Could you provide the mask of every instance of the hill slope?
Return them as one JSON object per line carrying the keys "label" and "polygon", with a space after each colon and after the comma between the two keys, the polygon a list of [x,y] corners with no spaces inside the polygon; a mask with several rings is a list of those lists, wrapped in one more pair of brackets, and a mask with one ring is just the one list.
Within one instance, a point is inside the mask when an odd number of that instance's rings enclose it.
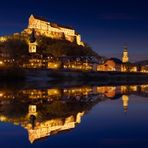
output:
{"label": "hill slope", "polygon": [[148,60],[143,60],[145,61],[139,61],[134,64],[136,64],[141,66],[145,66],[148,65]]}
{"label": "hill slope", "polygon": [[[38,43],[37,49],[37,53],[42,54],[52,54],[52,55],[57,57],[60,56],[95,56],[99,61],[102,57],[99,55],[88,46],[87,45],[83,46],[85,47],[77,45],[76,43],[72,43],[68,41],[64,40],[51,39],[51,38],[43,36],[41,36],[37,38],[37,45]],[[15,58],[19,58],[20,56],[28,53],[28,48],[29,36],[25,36],[20,34],[19,35],[15,35],[9,36],[7,40],[3,42],[0,42],[0,52],[10,54],[11,57]]]}

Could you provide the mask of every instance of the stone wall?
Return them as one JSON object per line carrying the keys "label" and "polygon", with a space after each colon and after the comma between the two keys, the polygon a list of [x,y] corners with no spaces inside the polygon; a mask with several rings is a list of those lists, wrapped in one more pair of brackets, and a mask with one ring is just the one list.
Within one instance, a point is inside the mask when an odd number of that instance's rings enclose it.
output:
{"label": "stone wall", "polygon": [[44,20],[37,18],[32,15],[31,15],[29,19],[29,21],[28,28],[23,31],[23,33],[31,34],[32,30],[32,29],[36,29],[35,30],[37,36],[42,35],[55,39],[63,39],[67,40],[71,42],[75,42],[79,45],[85,46],[84,45],[84,44],[81,40],[81,35],[76,33],[75,30],[69,27],[64,27],[60,25],[53,23],[48,22]]}

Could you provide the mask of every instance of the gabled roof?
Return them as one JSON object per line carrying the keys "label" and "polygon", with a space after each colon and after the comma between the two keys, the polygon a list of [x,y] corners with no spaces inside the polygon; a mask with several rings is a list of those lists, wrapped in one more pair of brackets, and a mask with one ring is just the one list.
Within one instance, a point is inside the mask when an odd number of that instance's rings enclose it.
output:
{"label": "gabled roof", "polygon": [[42,21],[48,22],[48,20],[42,17],[36,16],[37,15],[32,15],[34,18]]}
{"label": "gabled roof", "polygon": [[122,64],[122,61],[120,59],[116,58],[111,58],[107,60],[112,60],[113,61],[117,64]]}
{"label": "gabled roof", "polygon": [[62,27],[60,28],[65,28],[73,30],[73,28],[68,26],[62,25],[56,23],[50,22],[50,25],[53,27],[57,28]]}
{"label": "gabled roof", "polygon": [[[73,30],[73,28],[69,26],[62,25],[52,22],[50,22],[50,24],[52,27],[57,28],[62,27],[60,28],[65,28]],[[42,17],[37,16],[32,14],[31,16],[32,16],[36,19],[46,22],[49,22],[48,20]]]}

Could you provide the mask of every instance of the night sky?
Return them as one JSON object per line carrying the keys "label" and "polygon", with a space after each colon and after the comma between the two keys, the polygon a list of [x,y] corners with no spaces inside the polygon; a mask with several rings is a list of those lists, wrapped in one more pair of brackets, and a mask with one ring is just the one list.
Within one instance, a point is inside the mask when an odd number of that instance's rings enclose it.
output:
{"label": "night sky", "polygon": [[0,2],[0,35],[11,34],[15,32],[20,32],[27,27],[28,21],[28,17],[33,14],[47,18],[49,21],[71,26],[75,28],[82,36],[83,41],[87,42],[91,47],[101,55],[112,57],[121,57],[121,53],[125,42],[128,46],[130,56],[130,60],[133,61],[148,59],[148,4],[147,0],[99,0],[4,0]]}

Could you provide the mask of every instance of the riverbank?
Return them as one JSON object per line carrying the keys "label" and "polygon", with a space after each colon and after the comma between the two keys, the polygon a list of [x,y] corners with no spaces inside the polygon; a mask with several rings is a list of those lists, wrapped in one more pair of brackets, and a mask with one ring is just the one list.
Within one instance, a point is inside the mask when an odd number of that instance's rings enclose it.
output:
{"label": "riverbank", "polygon": [[61,70],[53,70],[33,69],[31,70],[27,69],[26,72],[27,80],[47,80],[51,81],[54,80],[60,81],[58,80],[67,81],[73,81],[71,80],[80,81],[108,81],[112,82],[132,81],[148,81],[148,73],[138,73],[132,72],[134,73],[128,72],[98,72],[90,71],[92,72],[86,71],[79,71]]}
{"label": "riverbank", "polygon": [[6,82],[9,81],[13,81],[11,82],[18,81],[25,81],[26,79],[25,70],[17,67],[1,67],[0,70],[0,81]]}
{"label": "riverbank", "polygon": [[132,82],[148,82],[148,73],[138,73],[132,72],[134,73],[124,72],[103,72],[85,71],[78,71],[62,70],[58,70],[40,69],[29,69],[11,68],[7,68],[3,69],[0,69],[0,80],[5,82],[6,81],[25,81],[29,82],[36,81],[76,81],[93,82],[97,81],[102,82],[113,83]]}

